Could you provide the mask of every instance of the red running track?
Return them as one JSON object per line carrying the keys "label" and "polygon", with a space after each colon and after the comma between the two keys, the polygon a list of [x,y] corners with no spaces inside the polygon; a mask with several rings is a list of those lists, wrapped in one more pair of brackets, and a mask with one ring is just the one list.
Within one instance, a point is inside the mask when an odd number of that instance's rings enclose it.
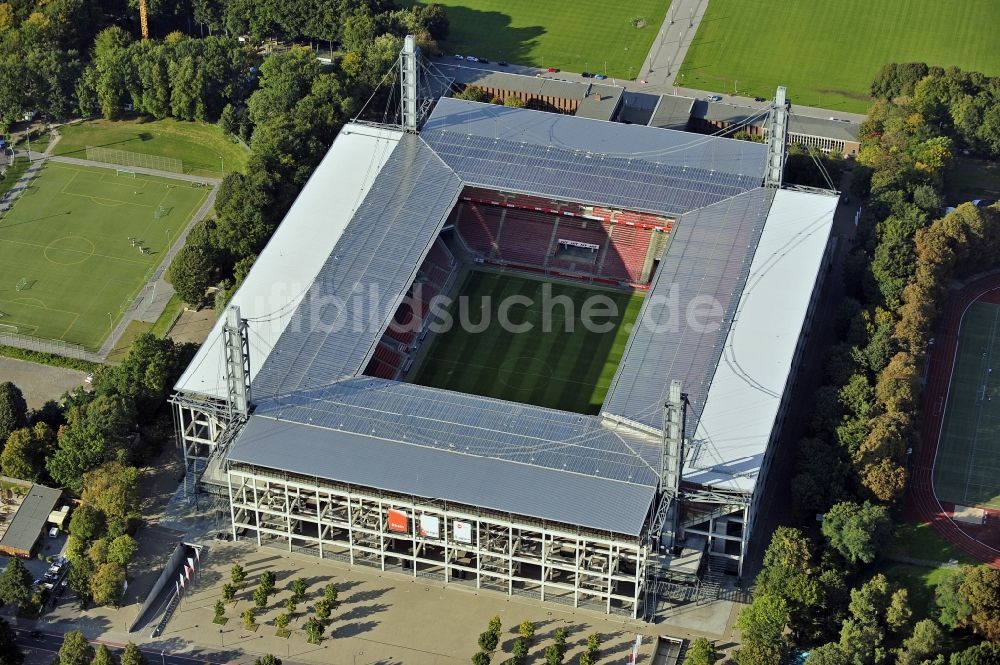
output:
{"label": "red running track", "polygon": [[1000,275],[992,275],[974,281],[957,290],[950,292],[934,344],[928,354],[929,371],[923,397],[920,436],[921,444],[913,462],[906,509],[908,517],[931,525],[942,538],[966,554],[993,567],[1000,568],[1000,512],[988,510],[983,526],[954,522],[951,517],[954,505],[940,502],[933,488],[933,469],[957,346],[959,330],[963,314],[972,303],[978,300],[1000,303]]}

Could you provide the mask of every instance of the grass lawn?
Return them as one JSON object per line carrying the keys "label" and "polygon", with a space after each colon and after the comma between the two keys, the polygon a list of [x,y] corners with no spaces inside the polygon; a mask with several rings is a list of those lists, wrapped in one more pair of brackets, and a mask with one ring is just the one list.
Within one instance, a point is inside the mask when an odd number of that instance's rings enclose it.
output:
{"label": "grass lawn", "polygon": [[[449,37],[442,43],[446,53],[470,54],[518,64],[557,68],[573,72],[604,72],[613,77],[637,77],[666,15],[670,0],[636,0],[610,3],[592,0],[433,0],[445,8],[450,22]],[[640,18],[644,26],[637,29],[632,22]],[[403,5],[415,4],[414,0],[404,0]]]}
{"label": "grass lawn", "polygon": [[[937,496],[942,500],[962,505],[1000,508],[1000,305],[977,301],[964,314],[959,334],[958,349],[950,384],[934,469],[934,484]],[[997,376],[991,373],[994,363],[998,370]],[[998,399],[996,405],[991,400],[995,395]]]}
{"label": "grass lawn", "polygon": [[932,568],[906,564],[889,564],[883,567],[882,571],[889,580],[906,588],[909,594],[909,603],[913,613],[914,621],[936,617],[938,613],[937,606],[934,599],[935,588],[949,577],[957,572],[958,567],[944,567]]}
{"label": "grass lawn", "polygon": [[946,175],[946,193],[949,204],[955,205],[980,198],[1000,200],[1000,163],[958,155],[955,159],[952,167]]}
{"label": "grass lawn", "polygon": [[[49,162],[11,209],[0,220],[0,310],[6,315],[0,318],[2,326],[16,326],[18,333],[76,343],[92,349],[99,347],[123,308],[134,298],[163,259],[165,251],[205,199],[209,191],[186,182],[146,176],[119,177],[113,169],[79,167]],[[129,241],[130,236],[139,239],[152,252],[143,254]],[[28,288],[16,289],[22,278],[28,281]],[[161,207],[166,216],[155,219]]]}
{"label": "grass lawn", "polygon": [[53,154],[86,159],[86,146],[97,146],[183,160],[183,173],[207,177],[222,177],[223,162],[226,172],[245,170],[249,154],[246,149],[228,139],[218,127],[207,123],[172,120],[136,120],[96,120],[60,127],[62,137],[55,147]]}
{"label": "grass lawn", "polygon": [[779,0],[711,0],[676,82],[690,88],[732,93],[735,80],[740,94],[772,98],[777,85],[785,85],[794,104],[864,113],[867,108],[869,83],[882,65],[889,62],[923,61],[945,67],[953,65],[991,75],[1000,74],[1000,48],[996,48],[996,36],[1000,30],[1000,12],[996,0],[875,0]]}
{"label": "grass lawn", "polygon": [[886,548],[886,553],[890,555],[896,555],[943,563],[947,563],[954,560],[963,563],[976,563],[963,553],[941,538],[930,524],[904,522],[897,525],[893,538]]}
{"label": "grass lawn", "polygon": [[[474,325],[486,320],[490,324],[481,332],[466,331],[459,323],[459,299],[449,309],[456,323],[451,329],[434,336],[414,383],[581,413],[597,413],[603,401],[642,303],[643,294],[603,290],[552,282],[550,299],[566,296],[573,302],[577,318],[571,319],[573,332],[566,333],[566,309],[543,296],[547,283],[537,279],[474,270],[467,277],[459,292],[467,301],[467,314],[464,318]],[[586,330],[579,318],[583,303],[591,296],[601,296],[614,302],[617,314],[599,321],[613,324],[608,332]],[[511,324],[531,324],[531,330],[519,333],[505,330],[500,324],[499,311],[505,299],[514,296],[528,296],[532,305],[517,304],[508,310]],[[545,326],[546,317],[552,324]]]}

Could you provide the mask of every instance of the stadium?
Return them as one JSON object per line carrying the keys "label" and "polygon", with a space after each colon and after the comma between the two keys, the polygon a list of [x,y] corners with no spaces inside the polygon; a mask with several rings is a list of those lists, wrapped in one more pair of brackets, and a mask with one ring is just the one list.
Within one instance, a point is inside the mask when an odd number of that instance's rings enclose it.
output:
{"label": "stadium", "polygon": [[[836,193],[781,186],[787,117],[782,88],[768,117],[768,144],[434,96],[422,97],[419,53],[408,43],[400,57],[401,122],[392,125],[355,122],[344,127],[174,390],[175,422],[191,485],[223,497],[234,538],[413,576],[634,617],[653,618],[661,599],[709,574],[741,575],[801,353],[830,253]],[[435,327],[461,297],[531,293],[556,290],[574,304],[598,296],[622,304],[606,332],[509,333],[492,326],[483,336]],[[522,324],[535,314],[521,299]]]}

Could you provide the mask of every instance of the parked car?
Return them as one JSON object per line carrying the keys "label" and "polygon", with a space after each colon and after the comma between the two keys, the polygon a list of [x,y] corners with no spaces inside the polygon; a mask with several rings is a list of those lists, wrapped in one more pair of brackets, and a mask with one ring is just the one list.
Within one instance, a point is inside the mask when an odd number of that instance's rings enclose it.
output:
{"label": "parked car", "polygon": [[478,58],[475,56],[469,55],[471,56],[467,56],[466,59],[467,61],[478,62]]}
{"label": "parked car", "polygon": [[592,74],[588,72],[584,71],[585,72],[581,72],[581,77],[586,78],[591,78],[592,76]]}
{"label": "parked car", "polygon": [[755,102],[764,102],[767,100],[763,97],[757,96],[753,98]]}
{"label": "parked car", "polygon": [[488,64],[490,63],[489,59],[480,57],[479,59],[478,57],[478,62],[484,64]]}
{"label": "parked car", "polygon": [[464,60],[464,58],[463,56],[459,54],[455,54],[453,57],[458,60]]}
{"label": "parked car", "polygon": [[548,73],[558,73],[559,71],[559,69],[554,67],[548,67],[547,70]]}
{"label": "parked car", "polygon": [[716,95],[712,94],[714,95],[708,95],[706,98],[707,101],[712,102],[719,102],[723,99],[720,95]]}
{"label": "parked car", "polygon": [[496,64],[499,66],[505,67],[509,65],[508,64],[507,62],[503,60],[499,60]]}
{"label": "parked car", "polygon": [[598,73],[599,74],[595,74],[593,78],[597,80],[604,80],[608,77],[606,75]]}

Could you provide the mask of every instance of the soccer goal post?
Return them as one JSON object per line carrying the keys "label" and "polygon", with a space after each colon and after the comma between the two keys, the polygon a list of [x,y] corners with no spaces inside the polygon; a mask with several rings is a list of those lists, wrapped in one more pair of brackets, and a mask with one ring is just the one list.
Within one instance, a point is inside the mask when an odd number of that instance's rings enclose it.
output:
{"label": "soccer goal post", "polygon": [[31,282],[26,278],[22,277],[16,284],[16,291],[20,292],[21,291],[27,290],[31,287]]}
{"label": "soccer goal post", "polygon": [[0,324],[0,333],[13,333],[15,334],[19,332],[18,326],[10,324]]}
{"label": "soccer goal post", "polygon": [[154,212],[154,219],[161,219],[169,214],[169,209],[161,204]]}
{"label": "soccer goal post", "polygon": [[134,179],[137,177],[135,171],[122,169],[116,169],[116,175],[120,177],[126,177]]}

